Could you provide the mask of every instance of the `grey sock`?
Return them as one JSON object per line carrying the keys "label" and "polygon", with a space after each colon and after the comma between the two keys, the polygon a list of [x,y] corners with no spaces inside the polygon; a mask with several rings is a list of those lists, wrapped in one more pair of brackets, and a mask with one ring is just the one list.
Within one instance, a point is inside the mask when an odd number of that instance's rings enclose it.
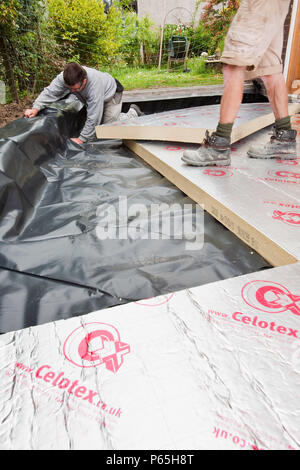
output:
{"label": "grey sock", "polygon": [[275,126],[276,130],[291,130],[291,120],[290,116],[288,116],[283,118],[275,120]]}
{"label": "grey sock", "polygon": [[219,122],[215,133],[220,137],[226,138],[229,139],[231,138],[232,129],[233,127],[233,123],[230,123],[222,124]]}

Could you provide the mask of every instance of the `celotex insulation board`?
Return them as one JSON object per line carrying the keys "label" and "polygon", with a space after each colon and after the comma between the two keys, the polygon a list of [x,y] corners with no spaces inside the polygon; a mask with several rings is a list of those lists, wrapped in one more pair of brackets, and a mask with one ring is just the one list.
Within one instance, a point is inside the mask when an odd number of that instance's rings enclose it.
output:
{"label": "celotex insulation board", "polygon": [[[83,316],[5,334],[0,337],[0,430],[0,449],[5,450],[67,450],[71,449],[128,450],[210,450],[291,450],[300,448],[300,411],[298,393],[300,382],[300,295],[299,288],[300,264],[297,263],[189,289],[88,314]],[[110,459],[119,455],[110,452]]]}
{"label": "celotex insulation board", "polygon": [[[171,141],[190,143],[201,143],[207,130],[211,132],[215,129],[218,122],[219,112],[219,106],[210,105],[172,111],[161,113],[152,114],[135,119],[124,120],[95,127],[98,139],[125,139],[163,141]],[[233,143],[257,131],[270,125],[274,122],[274,115],[269,105],[264,103],[252,103],[242,105],[236,118],[233,128],[231,139]],[[300,103],[289,104],[289,113],[292,115],[300,111]]]}
{"label": "celotex insulation board", "polygon": [[[298,158],[294,161],[286,161],[278,159],[266,160],[254,159],[247,157],[247,150],[251,144],[268,142],[273,128],[267,127],[233,144],[231,166],[227,167],[198,167],[186,165],[181,159],[184,149],[197,148],[197,144],[146,141],[124,140],[126,145],[197,203],[202,204],[205,210],[212,215],[274,266],[278,266],[293,263],[300,259],[300,172],[299,168],[300,154],[298,142]],[[182,130],[176,119],[185,119],[186,124],[198,118],[198,125],[212,127],[212,123],[218,119],[219,105],[158,114],[151,116],[151,122],[158,121],[162,127],[168,128],[168,124],[174,124],[174,129]],[[257,118],[257,113],[267,114],[269,104],[246,104],[241,106],[237,119],[252,122]],[[142,116],[135,121],[150,123],[150,116]],[[299,117],[295,117],[293,126],[299,126]]]}

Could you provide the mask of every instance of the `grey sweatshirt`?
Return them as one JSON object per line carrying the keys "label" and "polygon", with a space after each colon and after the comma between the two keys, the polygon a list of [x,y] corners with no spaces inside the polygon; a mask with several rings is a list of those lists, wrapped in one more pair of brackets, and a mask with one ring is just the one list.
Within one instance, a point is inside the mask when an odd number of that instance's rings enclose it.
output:
{"label": "grey sweatshirt", "polygon": [[[116,81],[110,74],[101,72],[92,68],[84,67],[87,72],[87,81],[86,85],[82,91],[73,93],[87,106],[87,119],[79,137],[84,142],[94,136],[95,132],[95,126],[101,124],[102,117],[103,115],[104,103],[112,99],[116,92]],[[70,91],[65,84],[62,72],[51,82],[49,86],[44,89],[33,104],[33,108],[40,110],[45,108],[50,104],[57,101],[70,93]]]}

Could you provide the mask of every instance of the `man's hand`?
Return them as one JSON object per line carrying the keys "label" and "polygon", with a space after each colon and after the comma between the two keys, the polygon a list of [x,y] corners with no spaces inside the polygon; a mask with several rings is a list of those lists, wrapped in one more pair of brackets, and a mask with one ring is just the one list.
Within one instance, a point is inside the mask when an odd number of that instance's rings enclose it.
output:
{"label": "man's hand", "polygon": [[84,143],[80,138],[73,138],[69,139],[71,140],[75,143],[80,145]]}
{"label": "man's hand", "polygon": [[27,118],[31,118],[35,117],[38,113],[38,109],[34,108],[30,108],[32,109],[26,109],[24,112],[24,116]]}

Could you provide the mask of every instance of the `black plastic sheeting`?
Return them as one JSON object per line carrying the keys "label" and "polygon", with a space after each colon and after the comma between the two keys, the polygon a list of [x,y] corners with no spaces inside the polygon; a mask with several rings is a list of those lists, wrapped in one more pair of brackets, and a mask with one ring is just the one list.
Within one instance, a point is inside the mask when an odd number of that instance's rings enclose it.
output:
{"label": "black plastic sheeting", "polygon": [[80,147],[67,138],[78,133],[86,117],[85,109],[76,108],[74,104],[60,104],[54,109],[47,109],[36,118],[28,120],[23,117],[0,130],[0,332],[3,333],[87,313],[119,304],[155,296],[264,269],[270,265],[205,212],[205,241],[202,250],[186,250],[185,240],[165,240],[99,240],[96,232],[98,208],[118,204],[120,196],[127,196],[130,203],[141,203],[149,206],[154,203],[182,204],[193,203],[190,199],[117,141],[94,142]]}
{"label": "black plastic sheeting", "polygon": [[[146,114],[150,114],[169,111],[176,109],[181,109],[194,107],[220,104],[222,96],[219,94],[204,95],[185,97],[175,98],[177,97],[171,97],[160,99],[151,100],[145,101],[135,100],[134,94],[132,94],[130,102],[123,102],[122,112],[127,112],[133,103],[139,106],[142,111]],[[260,103],[268,102],[268,98],[257,91],[257,92],[246,92],[243,95],[242,103]]]}

